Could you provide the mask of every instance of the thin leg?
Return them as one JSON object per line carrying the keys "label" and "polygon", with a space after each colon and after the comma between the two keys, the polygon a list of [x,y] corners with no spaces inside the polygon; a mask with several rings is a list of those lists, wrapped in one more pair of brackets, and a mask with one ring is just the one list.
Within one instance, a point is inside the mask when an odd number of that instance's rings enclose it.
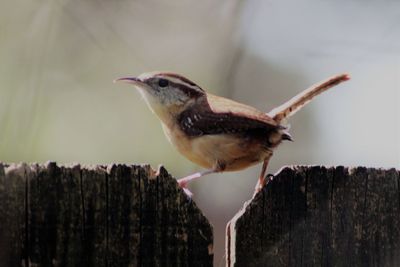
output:
{"label": "thin leg", "polygon": [[190,199],[193,195],[187,187],[188,183],[193,180],[209,174],[216,172],[217,171],[210,169],[212,170],[207,170],[200,172],[195,173],[193,174],[177,180],[177,181],[179,185],[183,190]]}
{"label": "thin leg", "polygon": [[267,183],[267,179],[265,179],[265,175],[269,161],[269,159],[265,160],[264,160],[261,171],[260,175],[258,179],[258,181],[255,188],[255,193],[254,191],[253,197],[260,191],[261,191],[266,184]]}

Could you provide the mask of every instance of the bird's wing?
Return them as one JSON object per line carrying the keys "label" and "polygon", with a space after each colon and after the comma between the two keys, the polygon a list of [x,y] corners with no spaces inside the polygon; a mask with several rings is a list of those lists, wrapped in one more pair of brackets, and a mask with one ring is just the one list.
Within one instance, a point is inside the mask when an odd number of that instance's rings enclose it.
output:
{"label": "bird's wing", "polygon": [[[264,113],[252,107],[223,98],[217,97],[218,101],[208,101],[203,105],[201,109],[197,108],[189,108],[180,114],[178,120],[181,130],[191,137],[204,135],[221,134],[245,134],[249,132],[258,133],[262,136],[265,136],[268,132],[279,128],[278,124]],[[214,105],[214,106],[210,103],[218,103],[218,106]],[[207,97],[216,97],[211,95]]]}

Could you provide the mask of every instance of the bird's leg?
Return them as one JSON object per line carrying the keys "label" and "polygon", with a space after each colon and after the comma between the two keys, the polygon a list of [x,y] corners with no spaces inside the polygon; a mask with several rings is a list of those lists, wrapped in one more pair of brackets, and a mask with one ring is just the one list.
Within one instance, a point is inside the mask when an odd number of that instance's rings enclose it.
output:
{"label": "bird's leg", "polygon": [[187,176],[183,178],[177,180],[180,187],[186,188],[188,183],[193,180],[201,177],[215,172],[215,170],[211,169],[209,170],[207,170],[200,172],[195,173]]}
{"label": "bird's leg", "polygon": [[208,170],[207,170],[200,172],[195,173],[185,177],[177,180],[178,184],[186,194],[189,198],[191,198],[193,194],[192,193],[187,187],[188,183],[193,180],[209,174],[216,172],[216,170],[212,169]]}
{"label": "bird's leg", "polygon": [[257,182],[253,196],[254,197],[257,193],[261,191],[266,184],[268,180],[264,177],[266,172],[269,161],[269,159],[265,159],[263,163],[260,175]]}
{"label": "bird's leg", "polygon": [[190,199],[193,195],[187,187],[188,183],[193,180],[212,173],[221,172],[225,170],[226,166],[227,165],[223,162],[217,160],[213,169],[206,170],[201,172],[198,172],[180,179],[177,181],[179,185],[183,190]]}

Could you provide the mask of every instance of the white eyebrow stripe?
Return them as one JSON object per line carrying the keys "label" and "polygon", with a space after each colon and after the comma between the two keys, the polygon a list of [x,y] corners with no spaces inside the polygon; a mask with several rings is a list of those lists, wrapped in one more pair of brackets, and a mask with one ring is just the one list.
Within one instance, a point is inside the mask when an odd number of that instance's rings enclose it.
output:
{"label": "white eyebrow stripe", "polygon": [[192,85],[178,78],[174,77],[165,77],[168,79],[172,82],[177,84],[181,84],[185,86],[199,91],[199,90],[202,91],[202,90],[199,86],[195,85]]}
{"label": "white eyebrow stripe", "polygon": [[178,74],[168,72],[164,72],[156,71],[157,72],[153,72],[143,73],[137,77],[140,79],[145,80],[153,78],[165,79],[176,85],[182,89],[186,88],[187,90],[181,90],[186,94],[188,94],[188,90],[191,90],[194,92],[198,93],[198,95],[202,95],[205,91],[199,86],[193,82],[186,78]]}

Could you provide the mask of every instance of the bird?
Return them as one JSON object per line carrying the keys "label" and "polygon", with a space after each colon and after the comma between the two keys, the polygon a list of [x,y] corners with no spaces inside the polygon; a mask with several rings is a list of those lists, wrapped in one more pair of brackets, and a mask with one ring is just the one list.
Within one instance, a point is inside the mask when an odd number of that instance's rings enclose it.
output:
{"label": "bird", "polygon": [[136,77],[126,77],[118,78],[113,82],[123,82],[134,85],[143,97],[151,111],[159,118],[166,137],[178,151],[188,159],[206,169],[177,180],[179,185],[190,198],[192,194],[188,188],[188,183],[207,174],[241,170],[257,164],[262,163],[261,171],[259,175],[253,197],[268,183],[265,175],[269,161],[273,154],[275,148],[284,140],[293,141],[285,121],[312,100],[316,96],[332,87],[350,79],[349,75],[345,73],[334,76],[314,85],[298,94],[291,99],[267,113],[245,104],[226,98],[209,93],[197,84],[180,74],[164,71],[155,71],[141,74]]}

